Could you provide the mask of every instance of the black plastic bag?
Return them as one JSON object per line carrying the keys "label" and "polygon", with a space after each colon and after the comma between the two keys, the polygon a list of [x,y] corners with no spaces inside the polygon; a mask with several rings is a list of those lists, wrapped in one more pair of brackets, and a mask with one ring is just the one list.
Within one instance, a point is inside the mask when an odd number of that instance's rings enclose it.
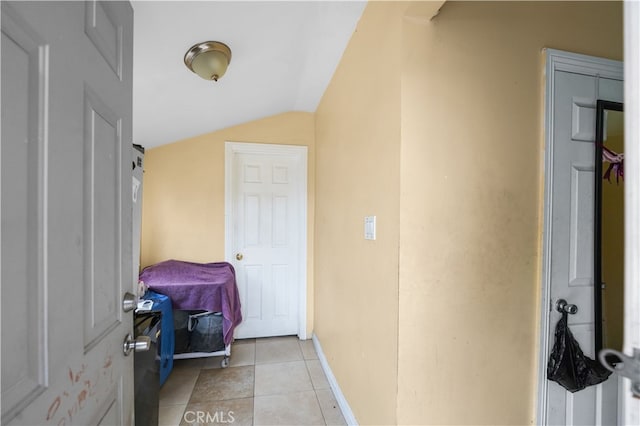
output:
{"label": "black plastic bag", "polygon": [[189,352],[190,334],[188,327],[190,311],[180,310],[173,310],[174,330],[175,342],[174,353],[177,354]]}
{"label": "black plastic bag", "polygon": [[563,313],[562,317],[558,322],[556,327],[554,344],[547,367],[547,378],[558,383],[571,392],[575,392],[583,389],[588,386],[599,384],[607,379],[611,372],[594,360],[584,355],[578,343],[572,334],[567,324],[567,313]]}

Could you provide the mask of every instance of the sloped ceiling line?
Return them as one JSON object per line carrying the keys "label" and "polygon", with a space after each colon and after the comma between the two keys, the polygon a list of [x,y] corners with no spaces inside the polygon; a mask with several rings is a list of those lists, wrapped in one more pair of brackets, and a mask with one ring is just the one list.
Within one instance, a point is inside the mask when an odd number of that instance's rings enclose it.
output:
{"label": "sloped ceiling line", "polygon": [[[288,111],[315,111],[364,10],[366,1],[288,1],[133,1],[134,13],[134,81],[133,130],[134,142],[150,148]],[[202,80],[184,66],[183,57],[187,49],[197,42],[216,40],[228,44],[232,50],[232,59],[227,73],[216,83]]]}

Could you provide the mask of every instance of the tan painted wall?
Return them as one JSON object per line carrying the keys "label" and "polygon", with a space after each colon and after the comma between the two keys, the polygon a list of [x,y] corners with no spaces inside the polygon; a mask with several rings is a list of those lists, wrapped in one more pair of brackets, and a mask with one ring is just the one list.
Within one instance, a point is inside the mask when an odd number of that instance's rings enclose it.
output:
{"label": "tan painted wall", "polygon": [[404,34],[406,59],[402,81],[402,115],[399,289],[398,424],[531,424],[535,418],[538,326],[539,319],[542,187],[543,115],[543,46],[616,59],[622,58],[622,12],[620,3],[523,3],[447,2],[433,21],[423,24],[407,21]]}
{"label": "tan painted wall", "polygon": [[[373,2],[368,5],[314,117],[309,114],[292,113],[266,119],[148,151],[145,179],[142,265],[173,257],[206,261],[223,257],[224,216],[223,147],[224,140],[309,144],[310,275],[310,304],[315,296],[314,328],[337,380],[360,424],[532,424],[535,414],[542,187],[542,50],[543,46],[618,59],[622,57],[621,6],[615,3],[521,3],[447,2],[435,20],[402,19],[409,5],[401,2]],[[377,215],[378,240],[363,240],[363,217]]]}
{"label": "tan painted wall", "polygon": [[[399,209],[400,165],[399,154],[400,132],[400,76],[401,10],[389,3],[370,3],[366,8],[339,66],[316,112],[316,263],[315,290],[316,304],[315,333],[319,338],[332,370],[357,419],[360,424],[392,424],[396,422]],[[377,215],[377,241],[365,241],[363,237],[364,216]]]}
{"label": "tan painted wall", "polygon": [[308,261],[307,265],[308,291],[307,329],[310,334],[313,328],[313,299],[314,231],[315,176],[314,117],[312,113],[290,112],[147,150],[145,158],[141,255],[141,267],[169,259],[175,259],[199,262],[224,261],[224,145],[225,141],[302,145],[308,147]]}

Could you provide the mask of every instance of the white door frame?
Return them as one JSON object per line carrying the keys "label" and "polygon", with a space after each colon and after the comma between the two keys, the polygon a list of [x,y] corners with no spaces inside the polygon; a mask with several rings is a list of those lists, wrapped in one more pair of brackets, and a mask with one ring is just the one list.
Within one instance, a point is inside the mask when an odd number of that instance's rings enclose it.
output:
{"label": "white door frame", "polygon": [[553,133],[554,125],[553,118],[554,112],[553,95],[555,87],[555,71],[564,71],[588,75],[623,80],[623,67],[622,62],[551,49],[545,49],[545,72],[546,80],[544,112],[545,124],[544,181],[544,217],[542,247],[542,255],[540,321],[538,370],[537,415],[537,424],[545,424],[547,416],[547,401],[548,384],[546,373],[546,369],[549,352],[549,313],[551,305],[550,291],[551,287],[551,245],[552,225],[551,220],[553,208],[552,203],[553,177],[553,150],[554,144]]}
{"label": "white door frame", "polygon": [[[637,261],[640,254],[640,122],[636,119],[625,120],[625,279],[624,352],[628,355],[633,354],[633,348],[640,348],[640,266]],[[625,81],[625,115],[632,117],[640,117],[640,41],[640,3],[626,0],[624,6],[624,35]],[[633,397],[630,391],[630,381],[625,378],[623,389],[623,400],[624,424],[640,424],[640,400]]]}
{"label": "white door frame", "polygon": [[232,263],[234,253],[232,245],[233,237],[232,220],[232,163],[234,154],[238,153],[247,154],[270,155],[284,154],[295,157],[302,171],[301,176],[302,181],[297,190],[297,195],[301,201],[299,209],[299,214],[301,219],[298,223],[299,229],[298,252],[301,254],[297,280],[299,284],[298,317],[298,335],[301,340],[307,339],[307,227],[308,220],[307,209],[308,200],[307,189],[307,175],[308,171],[307,156],[308,147],[304,146],[268,144],[225,141],[225,261]]}

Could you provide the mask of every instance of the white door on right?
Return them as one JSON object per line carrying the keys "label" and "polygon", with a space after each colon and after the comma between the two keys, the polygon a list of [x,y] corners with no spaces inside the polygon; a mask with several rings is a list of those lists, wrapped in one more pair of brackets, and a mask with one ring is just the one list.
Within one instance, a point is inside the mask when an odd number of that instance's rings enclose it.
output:
{"label": "white door on right", "polygon": [[228,235],[227,248],[229,261],[234,265],[242,309],[243,322],[235,329],[235,338],[247,338],[289,335],[299,335],[304,311],[305,270],[306,188],[306,147],[232,143],[226,146],[230,156],[226,166],[230,167],[227,198],[230,203],[227,220]]}
{"label": "white door on right", "polygon": [[[565,299],[568,303],[577,305],[578,313],[568,316],[569,326],[585,355],[595,360],[594,345],[594,181],[595,106],[597,98],[618,102],[623,102],[623,81],[556,70],[553,106],[553,175],[551,253],[551,297],[552,305],[559,299]],[[613,375],[603,383],[574,393],[569,392],[555,382],[549,381],[547,396],[547,425],[614,425],[618,424],[617,377]],[[555,325],[562,315],[551,306],[549,310],[549,348],[553,347]]]}

